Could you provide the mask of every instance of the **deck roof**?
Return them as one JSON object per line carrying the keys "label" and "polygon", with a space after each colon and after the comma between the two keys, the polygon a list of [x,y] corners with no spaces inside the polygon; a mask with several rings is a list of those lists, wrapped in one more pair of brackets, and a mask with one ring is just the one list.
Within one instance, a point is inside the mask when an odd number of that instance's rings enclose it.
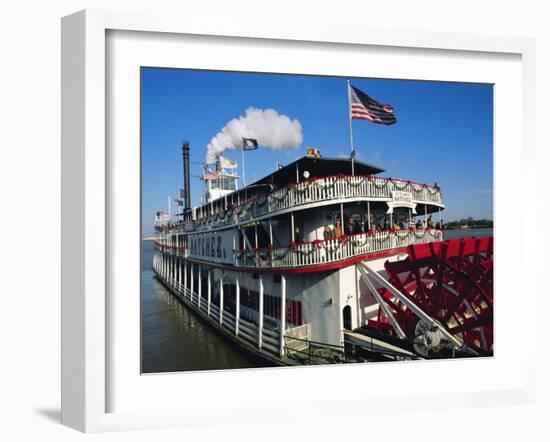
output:
{"label": "deck roof", "polygon": [[[305,156],[298,159],[254,182],[227,195],[228,199],[233,195],[250,195],[256,192],[264,193],[271,188],[276,189],[296,182],[296,176],[298,171],[300,181],[304,180],[303,172],[307,170],[309,173],[309,179],[336,175],[341,174],[351,175],[351,158],[333,158]],[[354,171],[355,175],[374,175],[385,171],[383,169],[358,160],[354,160]],[[180,216],[191,211],[191,207],[175,215]],[[209,204],[202,204],[199,206],[206,206]]]}
{"label": "deck roof", "polygon": [[[299,175],[299,181],[304,180],[303,172],[307,170],[309,173],[309,178],[315,178],[342,174],[351,175],[351,158],[331,158],[304,156],[292,162],[278,170],[254,182],[250,185],[272,184],[275,188],[296,182],[297,170]],[[354,160],[354,171],[355,175],[374,175],[385,171],[383,169],[358,160]]]}

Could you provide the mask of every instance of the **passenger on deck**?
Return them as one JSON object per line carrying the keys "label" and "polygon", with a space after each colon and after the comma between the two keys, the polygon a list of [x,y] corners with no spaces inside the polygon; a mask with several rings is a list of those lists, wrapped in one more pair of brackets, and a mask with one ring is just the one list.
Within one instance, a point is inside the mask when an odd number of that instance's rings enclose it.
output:
{"label": "passenger on deck", "polygon": [[427,228],[429,229],[433,229],[434,227],[431,215],[428,217],[427,224]]}
{"label": "passenger on deck", "polygon": [[338,239],[341,238],[342,234],[342,230],[340,221],[339,218],[336,222],[336,224],[334,230],[334,238]]}
{"label": "passenger on deck", "polygon": [[294,241],[297,243],[303,243],[303,234],[299,226],[296,226],[294,232]]}
{"label": "passenger on deck", "polygon": [[378,230],[378,226],[376,221],[373,215],[371,213],[369,220],[370,221],[367,225],[367,227],[371,230],[375,231]]}
{"label": "passenger on deck", "polygon": [[350,217],[345,227],[345,234],[348,235],[352,235],[356,233],[355,223],[354,222],[353,218]]}
{"label": "passenger on deck", "polygon": [[326,240],[333,239],[334,237],[334,233],[332,228],[328,224],[324,226],[323,235],[323,239]]}

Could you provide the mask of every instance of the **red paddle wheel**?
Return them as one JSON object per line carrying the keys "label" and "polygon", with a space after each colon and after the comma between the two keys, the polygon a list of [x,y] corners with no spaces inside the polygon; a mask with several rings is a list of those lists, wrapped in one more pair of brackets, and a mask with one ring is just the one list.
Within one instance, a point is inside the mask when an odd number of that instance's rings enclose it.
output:
{"label": "red paddle wheel", "polygon": [[[386,262],[387,279],[396,289],[428,315],[439,322],[451,334],[472,349],[483,355],[491,355],[493,351],[493,237],[458,239],[408,247],[408,258],[402,261]],[[378,288],[377,290],[405,335],[413,341],[425,332],[417,315],[386,288]],[[368,327],[381,332],[393,334],[394,328],[380,306],[377,319],[368,321]],[[430,349],[437,351],[437,346]]]}

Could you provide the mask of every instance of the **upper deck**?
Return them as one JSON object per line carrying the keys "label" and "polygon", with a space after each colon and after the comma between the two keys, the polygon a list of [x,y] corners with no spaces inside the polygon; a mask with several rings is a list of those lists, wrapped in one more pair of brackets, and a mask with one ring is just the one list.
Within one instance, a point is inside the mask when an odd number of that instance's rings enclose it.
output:
{"label": "upper deck", "polygon": [[157,245],[162,251],[196,261],[245,269],[301,269],[308,271],[320,267],[341,266],[355,260],[396,252],[410,245],[442,240],[441,215],[437,227],[428,215],[444,208],[440,188],[403,180],[374,176],[383,169],[358,162],[351,173],[346,172],[351,160],[343,159],[313,159],[304,157],[249,186],[202,205],[185,211],[176,218],[157,217]]}
{"label": "upper deck", "polygon": [[170,225],[170,230],[174,232],[188,232],[221,229],[270,217],[293,211],[298,211],[320,206],[357,201],[363,201],[392,202],[395,191],[411,193],[412,204],[425,206],[425,213],[432,213],[439,208],[444,208],[440,188],[398,179],[376,177],[372,175],[350,175],[340,174],[335,176],[307,179],[269,192],[259,193],[241,202],[240,197],[236,201],[233,195],[212,202],[194,209],[195,215],[189,214],[184,221]]}
{"label": "upper deck", "polygon": [[325,205],[358,201],[392,202],[396,192],[406,192],[410,194],[411,204],[425,205],[423,213],[431,213],[443,207],[441,192],[437,185],[431,186],[400,179],[378,177],[376,174],[383,172],[381,168],[360,161],[343,158],[328,158],[304,156],[251,184],[200,206],[196,206],[183,212],[175,223],[159,223],[157,231],[166,230],[186,232],[220,229],[267,218],[291,211],[298,211]]}

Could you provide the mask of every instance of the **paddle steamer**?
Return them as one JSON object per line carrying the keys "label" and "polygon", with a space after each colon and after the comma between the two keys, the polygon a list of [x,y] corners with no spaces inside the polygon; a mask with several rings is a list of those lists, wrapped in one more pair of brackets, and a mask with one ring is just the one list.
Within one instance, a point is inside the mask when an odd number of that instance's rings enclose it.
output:
{"label": "paddle steamer", "polygon": [[213,170],[207,169],[202,177],[204,189],[203,204],[192,206],[190,201],[189,144],[183,143],[184,178],[183,211],[174,215],[158,211],[155,219],[156,249],[153,266],[156,276],[170,291],[211,325],[243,348],[275,364],[286,365],[484,355],[492,354],[492,238],[452,241],[443,241],[441,213],[444,207],[440,186],[382,177],[381,168],[350,158],[323,158],[316,149],[309,149],[307,155],[246,186],[239,187],[239,176],[218,162]]}

